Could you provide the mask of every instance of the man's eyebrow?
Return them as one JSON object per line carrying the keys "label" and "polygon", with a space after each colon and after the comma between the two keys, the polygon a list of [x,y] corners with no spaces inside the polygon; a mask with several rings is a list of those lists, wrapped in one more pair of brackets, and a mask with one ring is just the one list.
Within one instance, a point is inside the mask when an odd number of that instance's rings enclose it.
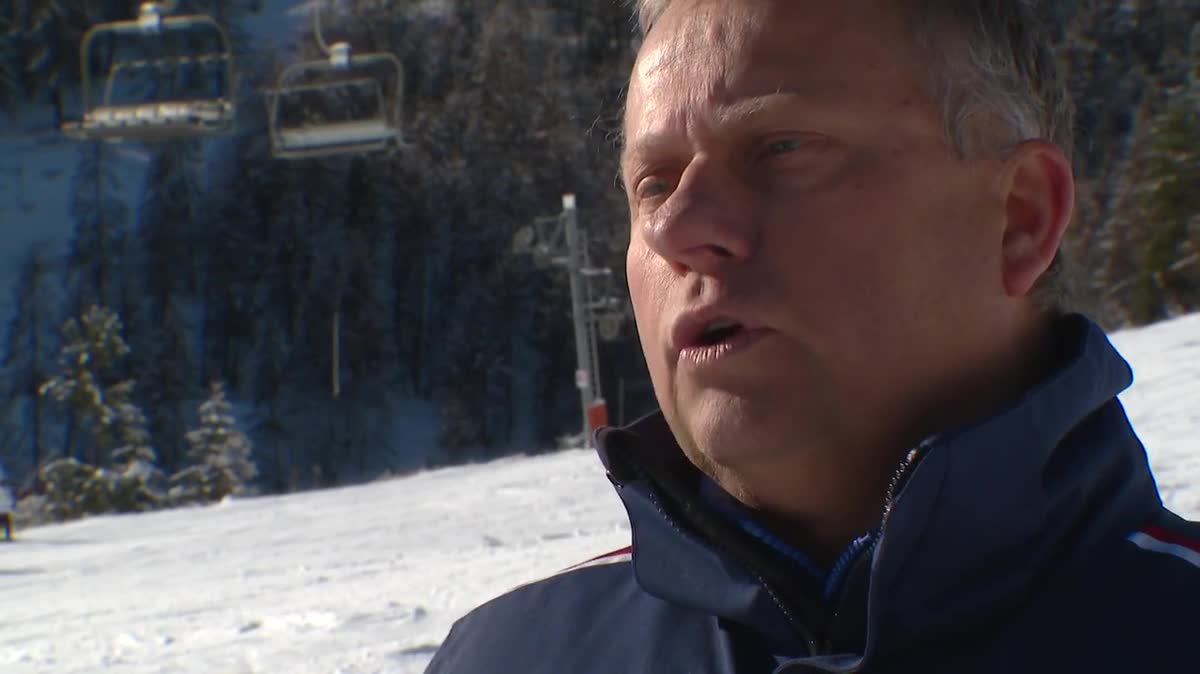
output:
{"label": "man's eyebrow", "polygon": [[619,159],[623,171],[627,163],[634,158],[657,154],[664,150],[671,142],[667,133],[659,131],[638,135],[631,143],[627,138],[620,154]]}
{"label": "man's eyebrow", "polygon": [[811,107],[811,98],[798,92],[778,89],[770,93],[740,99],[722,107],[718,115],[719,121],[725,123],[735,123],[748,120],[768,112],[780,109]]}
{"label": "man's eyebrow", "polygon": [[[771,93],[750,97],[735,101],[721,107],[710,124],[717,127],[735,125],[746,122],[766,113],[781,109],[805,107],[810,103],[806,97],[797,92],[779,89]],[[620,150],[619,161],[623,178],[627,163],[633,158],[657,154],[675,142],[669,133],[661,130],[654,130],[633,138],[625,137]]]}

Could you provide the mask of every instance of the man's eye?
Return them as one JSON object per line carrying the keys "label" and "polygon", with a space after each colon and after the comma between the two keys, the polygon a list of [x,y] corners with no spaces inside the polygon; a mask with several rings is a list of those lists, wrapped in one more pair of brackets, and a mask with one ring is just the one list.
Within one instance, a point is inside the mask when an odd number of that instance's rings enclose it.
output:
{"label": "man's eye", "polygon": [[641,181],[638,185],[636,191],[636,196],[640,199],[645,199],[652,198],[663,195],[671,188],[667,181],[657,178],[648,178]]}
{"label": "man's eye", "polygon": [[772,141],[766,145],[766,155],[776,155],[785,154],[799,149],[803,144],[802,140],[794,138],[786,138]]}

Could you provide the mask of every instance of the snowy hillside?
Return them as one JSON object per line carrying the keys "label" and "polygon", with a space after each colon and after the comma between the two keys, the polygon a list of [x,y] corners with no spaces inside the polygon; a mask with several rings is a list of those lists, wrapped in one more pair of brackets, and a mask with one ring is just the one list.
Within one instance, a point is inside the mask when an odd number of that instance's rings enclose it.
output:
{"label": "snowy hillside", "polygon": [[[591,452],[573,451],[440,471],[353,488],[240,501],[209,508],[104,518],[20,532],[18,544],[0,546],[0,670],[8,674],[101,672],[231,674],[260,672],[301,674],[420,672],[456,617],[474,605],[504,590],[629,542],[623,511]],[[1115,341],[1134,365],[1138,382],[1123,398],[1148,448],[1168,505],[1187,516],[1200,517],[1200,315],[1116,336]]]}

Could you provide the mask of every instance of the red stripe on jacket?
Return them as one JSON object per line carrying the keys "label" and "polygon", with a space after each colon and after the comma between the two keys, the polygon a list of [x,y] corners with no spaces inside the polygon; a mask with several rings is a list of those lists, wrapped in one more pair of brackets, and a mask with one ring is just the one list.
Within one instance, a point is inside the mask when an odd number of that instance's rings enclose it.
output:
{"label": "red stripe on jacket", "polygon": [[1191,550],[1200,554],[1200,539],[1183,535],[1158,525],[1150,525],[1142,529],[1143,533],[1162,542],[1180,546]]}

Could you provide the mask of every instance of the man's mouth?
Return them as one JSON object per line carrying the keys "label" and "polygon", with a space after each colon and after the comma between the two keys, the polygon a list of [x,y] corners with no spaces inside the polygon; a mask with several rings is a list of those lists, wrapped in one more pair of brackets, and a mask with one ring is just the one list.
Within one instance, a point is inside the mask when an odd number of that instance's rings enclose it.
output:
{"label": "man's mouth", "polygon": [[707,325],[691,346],[707,347],[720,345],[731,340],[745,330],[744,326],[735,321],[727,319],[718,319]]}
{"label": "man's mouth", "polygon": [[673,355],[683,363],[695,365],[708,365],[742,352],[770,334],[769,329],[744,322],[744,318],[714,307],[681,315],[673,327],[671,342],[674,350]]}

